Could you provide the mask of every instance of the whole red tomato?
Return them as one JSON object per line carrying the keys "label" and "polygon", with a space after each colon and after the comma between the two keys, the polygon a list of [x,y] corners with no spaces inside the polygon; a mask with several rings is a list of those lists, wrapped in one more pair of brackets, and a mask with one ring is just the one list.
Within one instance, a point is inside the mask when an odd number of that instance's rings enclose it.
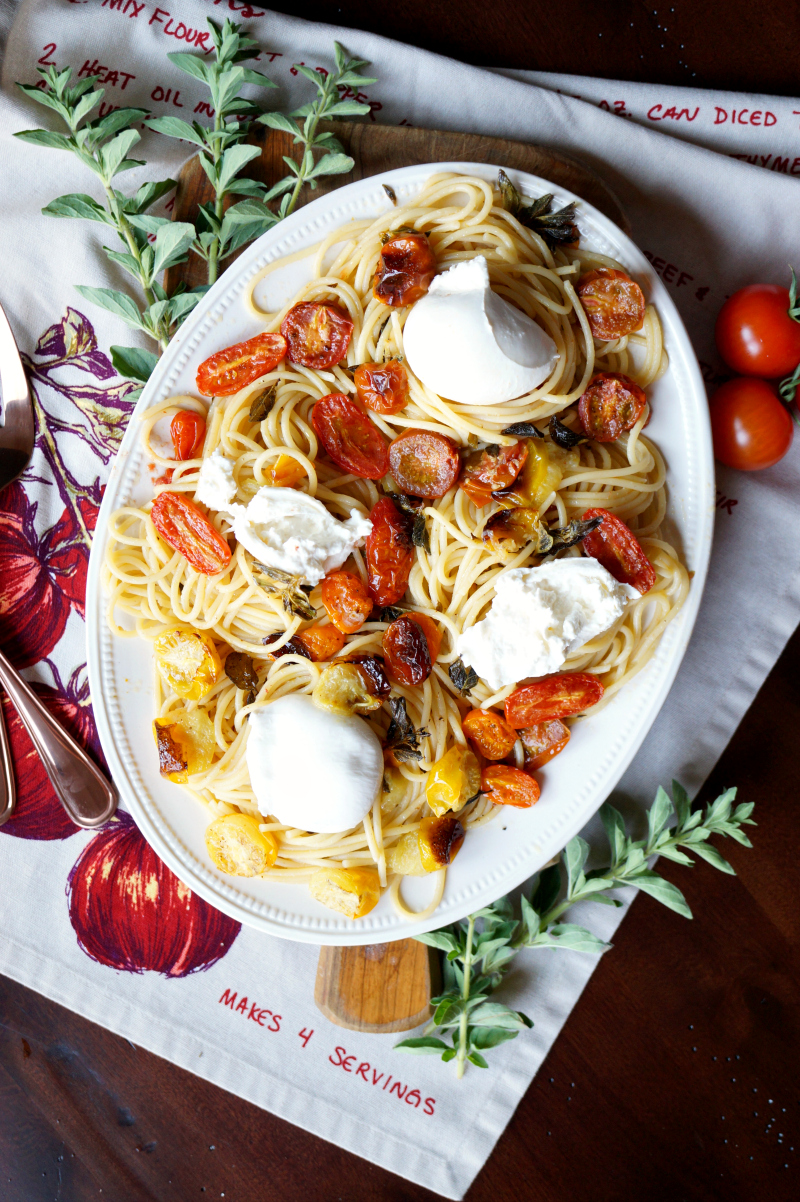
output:
{"label": "whole red tomato", "polygon": [[737,291],[724,304],[717,318],[715,333],[718,350],[728,366],[741,375],[774,378],[791,374],[800,362],[800,323],[790,316],[790,294],[787,288],[769,284],[754,284]]}
{"label": "whole red tomato", "polygon": [[723,384],[711,398],[710,413],[715,457],[725,465],[746,471],[757,470],[775,465],[787,452],[793,439],[793,420],[766,381],[749,378],[737,378]]}

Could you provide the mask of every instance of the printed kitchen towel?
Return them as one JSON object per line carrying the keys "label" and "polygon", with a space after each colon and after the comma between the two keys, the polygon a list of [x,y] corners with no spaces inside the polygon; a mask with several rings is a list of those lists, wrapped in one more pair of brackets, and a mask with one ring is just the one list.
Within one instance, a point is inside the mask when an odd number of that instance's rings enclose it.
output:
{"label": "printed kitchen towel", "polygon": [[[308,99],[308,84],[293,64],[329,68],[334,37],[372,64],[379,81],[364,93],[373,120],[508,136],[561,148],[590,163],[617,192],[629,216],[635,238],[675,296],[711,388],[725,376],[713,346],[713,320],[726,294],[752,280],[787,281],[787,262],[800,262],[794,175],[800,174],[799,103],[773,98],[480,70],[366,34],[289,18],[234,0],[0,0],[0,29],[6,36],[0,97],[1,193],[4,257],[0,296],[25,354],[37,407],[37,451],[27,475],[0,498],[0,642],[64,723],[98,751],[86,684],[83,609],[88,548],[103,485],[131,405],[131,385],[115,375],[108,347],[132,338],[125,327],[81,298],[72,285],[126,286],[100,251],[100,226],[47,219],[39,210],[58,194],[94,191],[93,178],[69,155],[19,143],[11,132],[48,123],[48,114],[15,92],[14,81],[37,82],[36,65],[51,64],[102,77],[105,111],[124,104],[208,121],[208,96],[165,57],[172,49],[208,53],[207,15],[242,21],[264,48],[257,64],[279,85],[263,102],[285,109]],[[477,1174],[581,993],[596,961],[572,952],[521,955],[504,988],[505,998],[534,1017],[535,1028],[493,1052],[491,1068],[459,1083],[440,1061],[393,1052],[394,1037],[360,1035],[331,1026],[312,1005],[317,951],[242,928],[192,895],[153,855],[126,814],[97,834],[76,830],[61,811],[16,716],[7,709],[20,782],[19,812],[0,832],[0,971],[256,1104],[448,1197],[461,1198]],[[694,792],[705,779],[800,618],[800,546],[785,542],[779,558],[763,534],[764,513],[775,528],[795,520],[799,457],[796,447],[776,469],[750,476],[719,470],[716,536],[710,576],[694,637],[668,701],[618,791],[632,806],[649,803],[658,784],[676,776]],[[176,173],[186,155],[181,145],[149,133],[137,149],[149,165],[129,172],[125,187]],[[624,911],[587,906],[575,917],[610,939]],[[470,1090],[469,1118],[464,1119],[463,1089]]]}

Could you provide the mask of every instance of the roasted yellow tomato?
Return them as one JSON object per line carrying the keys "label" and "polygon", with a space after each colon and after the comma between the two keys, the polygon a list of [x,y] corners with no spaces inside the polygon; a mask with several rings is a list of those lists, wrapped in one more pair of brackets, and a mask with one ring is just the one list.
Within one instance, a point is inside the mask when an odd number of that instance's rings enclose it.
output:
{"label": "roasted yellow tomato", "polygon": [[312,699],[316,705],[333,713],[348,717],[354,714],[364,714],[381,707],[382,699],[372,693],[362,672],[355,663],[345,662],[335,662],[328,665],[321,671],[319,679],[312,692]]}
{"label": "roasted yellow tomato", "polygon": [[394,846],[386,849],[386,865],[387,873],[392,874],[415,876],[424,875],[428,870],[423,866],[420,849],[419,832],[414,830],[403,835]]}
{"label": "roasted yellow tomato", "polygon": [[380,885],[377,869],[365,867],[363,868],[321,869],[314,873],[309,882],[309,889],[314,898],[327,907],[345,914],[350,919],[360,918],[370,912],[377,904],[380,898]]}
{"label": "roasted yellow tomato", "polygon": [[434,763],[427,778],[426,787],[426,799],[429,807],[435,815],[442,815],[449,811],[456,812],[462,809],[465,804],[480,792],[481,770],[478,759],[468,747],[455,745],[441,759]]}
{"label": "roasted yellow tomato", "polygon": [[228,874],[246,877],[260,876],[275,863],[278,852],[278,844],[272,833],[259,831],[259,820],[250,814],[237,813],[218,818],[207,827],[205,837],[207,850],[214,864],[222,871]]}
{"label": "roasted yellow tomato", "polygon": [[493,494],[495,500],[505,508],[521,507],[539,509],[545,500],[558,486],[562,478],[562,470],[558,463],[552,461],[556,457],[549,454],[547,442],[531,438],[527,443],[528,447],[528,454],[521,472],[511,486]]}
{"label": "roasted yellow tomato", "polygon": [[442,815],[423,819],[417,832],[418,836],[420,859],[425,872],[432,872],[448,865],[459,851],[465,836],[464,828],[455,814],[447,813]]}
{"label": "roasted yellow tomato", "polygon": [[206,771],[212,764],[216,743],[214,726],[206,711],[201,709],[190,711],[173,711],[168,717],[155,720],[153,726],[159,757],[160,773],[175,783],[186,783],[189,776]]}
{"label": "roasted yellow tomato", "polygon": [[188,700],[198,701],[206,697],[223,673],[222,664],[212,639],[207,635],[186,627],[175,626],[162,632],[153,642],[158,672],[177,695]]}
{"label": "roasted yellow tomato", "polygon": [[410,784],[397,767],[385,761],[382,789],[380,795],[380,806],[383,814],[390,814],[394,812],[407,795]]}
{"label": "roasted yellow tomato", "polygon": [[307,474],[304,467],[291,455],[281,454],[267,469],[266,473],[270,485],[280,487],[293,487],[306,478]]}

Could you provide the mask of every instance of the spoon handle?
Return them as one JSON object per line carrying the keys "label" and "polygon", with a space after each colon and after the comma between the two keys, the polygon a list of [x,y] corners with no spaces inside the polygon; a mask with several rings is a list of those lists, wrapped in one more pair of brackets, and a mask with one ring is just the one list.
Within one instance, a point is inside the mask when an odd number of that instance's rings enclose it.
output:
{"label": "spoon handle", "polygon": [[57,796],[74,823],[84,828],[96,828],[104,824],[115,812],[118,802],[117,791],[83,750],[52,716],[28,684],[0,651],[0,681],[14,705],[34,744]]}
{"label": "spoon handle", "polygon": [[0,706],[0,827],[13,815],[16,801],[16,788],[9,740],[1,703]]}

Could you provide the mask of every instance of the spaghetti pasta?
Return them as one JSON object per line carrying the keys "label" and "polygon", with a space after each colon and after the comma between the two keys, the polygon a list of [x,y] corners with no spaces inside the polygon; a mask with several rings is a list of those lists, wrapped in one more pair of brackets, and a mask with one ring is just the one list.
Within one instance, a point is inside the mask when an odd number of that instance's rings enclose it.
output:
{"label": "spaghetti pasta", "polygon": [[[442,433],[464,448],[516,442],[501,431],[516,421],[545,422],[575,405],[597,371],[625,373],[644,389],[668,368],[657,312],[648,304],[641,330],[612,342],[596,342],[575,289],[580,276],[591,269],[620,265],[585,247],[551,247],[504,209],[490,183],[470,176],[434,175],[411,203],[333,232],[313,250],[313,277],[281,312],[266,312],[258,302],[260,281],[287,260],[269,265],[251,283],[246,299],[256,325],[277,332],[290,308],[301,301],[336,302],[354,322],[346,363],[315,371],[287,360],[239,392],[206,405],[195,396],[174,396],[150,408],[142,422],[148,457],[172,478],[155,486],[193,498],[203,458],[177,463],[159,449],[155,428],[182,408],[206,415],[205,458],[218,449],[232,462],[239,500],[246,502],[273,479],[277,462],[287,456],[304,473],[300,487],[343,519],[354,509],[366,517],[383,494],[381,483],[345,473],[325,456],[310,420],[315,402],[332,392],[355,395],[350,366],[402,359],[405,309],[388,308],[371,294],[383,234],[402,228],[426,233],[440,270],[480,254],[486,257],[493,289],[541,325],[557,345],[558,363],[546,382],[523,397],[484,409],[453,403],[433,393],[409,371],[409,402],[398,413],[369,415],[389,440],[410,428]],[[207,633],[218,646],[252,656],[259,682],[252,696],[224,674],[201,701],[185,702],[155,673],[156,717],[201,707],[212,721],[216,748],[210,768],[190,776],[186,788],[217,817],[236,811],[260,816],[244,759],[250,712],[292,692],[312,692],[324,666],[294,652],[272,659],[308,622],[284,608],[280,595],[267,591],[252,555],[236,542],[229,565],[213,578],[197,572],[158,536],[146,505],[121,507],[111,517],[104,571],[109,623],[116,635],[152,639],[176,625]],[[539,562],[530,544],[507,554],[481,537],[496,504],[478,509],[458,485],[440,498],[423,504],[431,549],[416,547],[404,606],[434,619],[444,636],[437,662],[421,687],[394,685],[415,727],[427,731],[420,760],[393,764],[391,788],[379,796],[360,827],[336,834],[313,834],[267,819],[260,826],[279,840],[278,857],[267,874],[278,881],[305,881],[319,869],[374,866],[402,914],[409,914],[400,894],[401,878],[387,875],[386,853],[428,813],[423,790],[429,769],[451,746],[466,744],[461,724],[467,705],[450,678],[458,634],[485,616],[499,572]],[[597,506],[619,517],[632,529],[655,570],[655,586],[630,604],[614,625],[569,656],[564,669],[597,675],[605,687],[604,704],[645,666],[688,593],[689,575],[661,531],[666,509],[665,465],[656,447],[642,434],[650,410],[647,405],[633,428],[612,444],[586,441],[567,450],[548,437],[535,444],[545,463],[535,505],[546,524],[562,526]],[[342,653],[379,652],[386,621],[370,620],[348,637]],[[458,815],[469,835],[492,818],[497,808],[481,796]],[[470,693],[470,703],[484,709],[501,706],[514,686],[493,691],[481,680]],[[261,421],[250,418],[255,397],[274,387],[274,403]],[[384,706],[365,719],[384,740],[391,717]],[[419,918],[432,912],[443,894],[445,870],[435,875],[434,897]],[[364,554],[356,550],[346,567],[367,581]],[[223,536],[230,534],[230,522],[224,513],[209,515]],[[308,598],[324,617],[317,588]]]}

